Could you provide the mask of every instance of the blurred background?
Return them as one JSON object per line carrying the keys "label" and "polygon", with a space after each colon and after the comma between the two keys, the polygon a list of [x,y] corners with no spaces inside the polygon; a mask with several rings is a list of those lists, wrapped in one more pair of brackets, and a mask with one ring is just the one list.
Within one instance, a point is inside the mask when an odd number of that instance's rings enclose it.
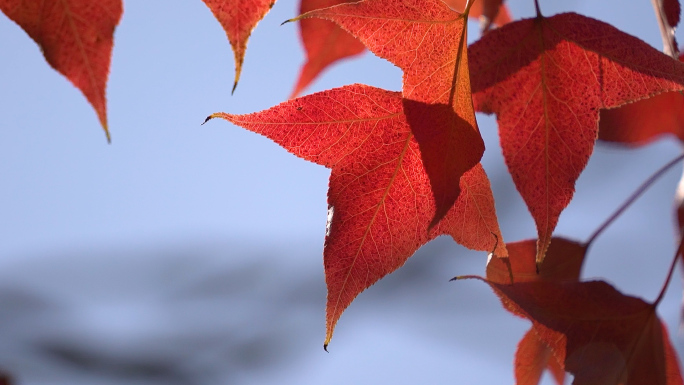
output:
{"label": "blurred background", "polygon": [[[218,120],[199,126],[213,112],[247,113],[262,110],[287,99],[304,58],[296,24],[279,25],[298,14],[298,1],[280,0],[252,34],[236,94],[230,95],[234,73],[233,56],[223,30],[205,5],[200,1],[125,1],[123,18],[117,29],[108,92],[109,116],[112,144],[108,145],[93,110],[79,91],[46,64],[37,45],[14,23],[0,15],[0,368],[12,374],[17,384],[376,384],[493,384],[514,383],[512,364],[516,344],[531,324],[508,314],[488,287],[476,281],[447,282],[453,275],[484,274],[486,253],[468,251],[444,236],[424,246],[402,268],[360,295],[341,318],[327,355],[323,350],[325,291],[322,257],[326,218],[327,169],[293,157],[267,139]],[[603,277],[624,292],[651,301],[657,296],[675,250],[672,199],[682,169],[672,170],[594,243],[585,264],[584,278]],[[681,146],[670,138],[633,151],[600,144],[577,185],[576,197],[560,218],[557,234],[583,241],[656,169],[681,153]],[[477,115],[488,148],[482,161],[491,179],[504,236],[508,242],[536,237],[535,226],[507,173],[501,155],[494,118]],[[541,0],[544,15],[573,11],[601,19],[662,49],[660,35],[650,2]],[[368,53],[330,68],[308,91],[312,92],[353,83],[364,83],[392,90],[401,90],[401,70]],[[679,269],[659,309],[680,355],[684,358],[684,340],[679,328],[682,288]],[[533,0],[507,2],[515,18],[534,16]],[[470,40],[477,38],[477,24],[472,22]]]}

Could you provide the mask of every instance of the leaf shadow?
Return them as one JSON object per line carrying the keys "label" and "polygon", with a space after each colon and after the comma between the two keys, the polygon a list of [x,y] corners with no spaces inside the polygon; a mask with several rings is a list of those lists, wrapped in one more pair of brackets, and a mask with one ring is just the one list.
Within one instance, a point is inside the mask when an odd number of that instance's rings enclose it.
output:
{"label": "leaf shadow", "polygon": [[429,179],[435,203],[435,214],[429,226],[430,229],[442,219],[457,200],[461,190],[459,183],[461,176],[480,162],[485,149],[484,142],[480,134],[473,125],[456,114],[452,106],[444,104],[430,104],[403,98],[404,113],[413,135],[418,144],[424,169]]}

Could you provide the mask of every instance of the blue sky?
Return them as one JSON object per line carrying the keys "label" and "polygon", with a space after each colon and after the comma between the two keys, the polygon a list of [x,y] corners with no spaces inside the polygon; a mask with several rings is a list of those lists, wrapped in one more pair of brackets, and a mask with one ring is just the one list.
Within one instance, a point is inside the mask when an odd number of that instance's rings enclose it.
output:
{"label": "blue sky", "polygon": [[[200,0],[170,3],[165,1],[125,2],[123,19],[117,29],[107,96],[112,144],[108,145],[92,109],[79,92],[46,64],[37,46],[14,23],[0,15],[0,181],[0,264],[9,270],[29,259],[38,266],[58,255],[85,250],[180,248],[188,244],[240,244],[242,248],[277,250],[292,261],[288,269],[278,253],[265,253],[257,263],[281,266],[296,282],[300,266],[302,276],[323,280],[321,256],[326,217],[327,169],[294,157],[266,139],[219,120],[200,126],[206,116],[217,111],[244,113],[262,110],[285,100],[290,93],[303,59],[296,24],[279,24],[297,14],[297,2],[280,0],[252,34],[237,91],[230,95],[234,71],[233,56],[223,30]],[[303,348],[307,355],[295,364],[240,379],[240,383],[277,383],[285,376],[296,383],[345,383],[393,379],[395,383],[414,383],[428,372],[432,383],[451,383],[456,378],[468,378],[470,383],[512,383],[512,353],[527,324],[504,313],[489,290],[476,283],[458,283],[459,289],[439,284],[428,292],[444,304],[475,312],[490,305],[481,317],[430,318],[435,326],[413,312],[398,296],[388,300],[387,309],[369,305],[374,294],[362,295],[342,319],[329,355],[321,357],[320,343],[323,337],[323,302],[319,313],[305,313],[317,328],[301,332],[317,344]],[[595,243],[585,269],[585,277],[605,276],[624,291],[650,299],[656,296],[674,250],[671,201],[679,173],[672,171]],[[682,151],[674,141],[662,141],[639,150],[626,151],[601,145],[578,183],[576,198],[560,219],[558,233],[584,240],[648,175]],[[508,241],[534,237],[534,225],[504,170],[493,118],[477,115],[488,148],[483,163],[492,180],[504,236]],[[573,11],[604,20],[660,49],[661,41],[650,2],[578,1],[540,1],[544,15]],[[308,92],[354,83],[363,83],[398,91],[401,86],[401,71],[368,53],[327,70]],[[438,244],[448,248],[442,279],[458,274],[483,274],[485,254],[467,251],[442,238]],[[660,311],[670,327],[680,353],[684,345],[676,332],[682,288],[677,276]],[[513,17],[528,17],[534,14],[533,1],[509,1]],[[478,334],[494,333],[486,350],[466,343]],[[231,255],[230,264],[254,262],[250,253]],[[483,300],[482,304],[468,302],[470,294]],[[244,312],[270,304],[258,301]],[[502,323],[506,332],[492,332]],[[435,337],[443,332],[448,344]],[[382,291],[382,282],[369,290]],[[265,289],[279,290],[264,281]]]}

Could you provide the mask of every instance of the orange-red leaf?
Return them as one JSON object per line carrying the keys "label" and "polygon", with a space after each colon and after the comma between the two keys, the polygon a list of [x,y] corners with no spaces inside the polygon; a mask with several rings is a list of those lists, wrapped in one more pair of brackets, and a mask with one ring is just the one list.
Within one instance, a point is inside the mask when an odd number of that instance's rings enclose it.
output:
{"label": "orange-red leaf", "polygon": [[222,26],[233,49],[235,64],[235,77],[232,92],[234,92],[240,77],[248,39],[252,31],[260,20],[265,16],[274,4],[276,0],[203,0],[205,3]]}
{"label": "orange-red leaf", "polygon": [[[299,18],[317,17],[334,21],[359,39],[373,52],[403,69],[403,97],[419,103],[438,104],[453,107],[453,113],[445,115],[446,111],[440,111],[441,107],[429,107],[430,113],[412,113],[417,109],[410,109],[407,114],[410,120],[429,118],[435,125],[431,135],[416,135],[424,157],[429,156],[434,159],[423,159],[431,185],[437,208],[430,227],[438,223],[457,199],[459,192],[458,179],[462,173],[461,169],[463,165],[460,154],[470,146],[479,146],[478,139],[471,142],[455,141],[459,133],[469,129],[478,133],[471,97],[466,45],[465,20],[463,15],[452,10],[440,0],[366,0],[356,3],[346,3],[333,7],[311,11]],[[439,153],[434,154],[428,149],[439,148]]]}
{"label": "orange-red leaf", "polygon": [[48,63],[81,90],[98,115],[99,120],[109,140],[107,120],[106,98],[105,94],[113,44],[113,34],[122,14],[122,0],[104,0],[98,1],[76,0],[46,0],[42,1],[0,0],[0,10],[24,29],[27,33],[41,48]]}
{"label": "orange-red leaf", "polygon": [[[489,181],[480,165],[477,150],[471,157],[472,164],[460,180],[460,187],[463,192],[444,219],[429,232],[428,228],[436,210],[421,154],[421,148],[415,137],[433,131],[430,120],[409,125],[408,109],[419,115],[434,107],[439,108],[442,115],[452,109],[402,99],[401,94],[358,84],[309,95],[283,103],[268,110],[248,115],[215,114],[210,117],[221,117],[247,129],[269,137],[295,155],[332,169],[328,193],[329,215],[324,252],[324,261],[328,291],[326,345],[330,340],[335,324],[344,310],[359,293],[387,274],[399,268],[421,245],[441,234],[451,235],[457,242],[467,247],[480,250],[491,250],[495,242],[493,233],[500,237]],[[462,141],[475,142],[481,137],[468,127],[457,133]],[[500,242],[497,253],[506,255],[505,246]]]}
{"label": "orange-red leaf", "polygon": [[[301,39],[308,58],[301,68],[299,77],[290,98],[298,96],[324,69],[338,60],[362,53],[365,47],[359,40],[329,20],[313,18],[302,19],[299,25]],[[352,0],[301,0],[300,7],[300,13],[305,13],[314,10],[348,2]]]}
{"label": "orange-red leaf", "polygon": [[536,334],[551,349],[553,354],[574,377],[574,385],[594,384],[655,385],[682,385],[678,359],[670,342],[666,328],[656,315],[655,306],[640,299],[622,294],[607,283],[601,281],[585,282],[561,282],[538,281],[510,284],[488,282],[500,298],[505,308],[517,315],[531,320]]}
{"label": "orange-red leaf", "polygon": [[334,21],[359,39],[373,53],[392,62],[403,70],[403,97],[427,103],[439,103],[456,105],[455,97],[461,96],[462,92],[470,91],[470,85],[461,76],[468,76],[467,55],[465,49],[465,19],[463,15],[450,9],[442,0],[366,0],[355,3],[343,4],[334,7],[317,10],[304,14],[300,18],[318,17]]}
{"label": "orange-red leaf", "polygon": [[470,47],[473,95],[478,111],[497,114],[503,151],[508,168],[537,225],[538,235],[537,259],[542,261],[561,212],[569,203],[574,193],[574,184],[592,152],[598,129],[599,109],[612,108],[664,92],[684,90],[684,64],[675,61],[639,40],[620,31],[605,23],[575,14],[561,14],[550,18],[541,17],[514,22],[489,33]]}
{"label": "orange-red leaf", "polygon": [[[361,53],[364,46],[355,37],[336,25],[320,20],[308,18],[301,19],[300,30],[303,44],[307,53],[307,61],[303,66],[297,83],[291,97],[295,97],[317,77],[321,71],[334,62],[341,59]],[[483,15],[494,20],[493,23],[498,26],[508,23],[511,19],[507,7],[503,5],[501,0],[485,0],[482,6],[478,0],[472,7],[468,16],[477,18]],[[353,0],[302,0],[300,10],[302,14],[318,9],[325,8],[340,4],[353,2]],[[450,0],[444,2],[451,7],[460,11],[464,10],[466,1],[460,0]]]}
{"label": "orange-red leaf", "polygon": [[[300,21],[300,34],[307,55],[307,59],[300,72],[299,78],[290,97],[297,96],[328,66],[341,59],[360,54],[364,49],[364,45],[356,38],[335,24],[320,19],[306,18]],[[493,21],[494,25],[501,26],[511,21],[510,11],[500,0],[475,1],[468,16],[472,18],[486,17],[486,27]],[[325,8],[339,4],[353,2],[353,0],[302,0],[300,4],[300,13],[305,13],[317,9]],[[466,0],[449,0],[444,2],[457,11],[465,10]]]}

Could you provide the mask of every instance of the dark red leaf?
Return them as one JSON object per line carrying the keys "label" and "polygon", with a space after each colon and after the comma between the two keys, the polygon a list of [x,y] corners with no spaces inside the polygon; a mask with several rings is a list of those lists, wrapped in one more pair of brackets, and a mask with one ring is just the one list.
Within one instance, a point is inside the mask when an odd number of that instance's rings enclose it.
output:
{"label": "dark red leaf", "polygon": [[[512,282],[530,282],[547,281],[551,282],[574,281],[578,280],[587,249],[585,245],[563,238],[553,237],[545,259],[537,269],[536,260],[536,240],[526,240],[507,244],[509,258],[502,258],[492,257],[487,264],[486,274],[489,281],[501,284],[508,284]],[[563,367],[551,354],[551,349],[539,339],[532,328],[519,343],[515,358],[515,377],[518,385],[534,385],[538,383],[544,369],[547,368],[552,374],[558,384],[563,385],[565,374]]]}
{"label": "dark red leaf", "polygon": [[663,4],[663,9],[668,23],[670,27],[675,28],[679,24],[680,20],[680,13],[681,13],[679,0],[662,0]]}
{"label": "dark red leaf", "polygon": [[678,359],[670,342],[667,331],[656,315],[655,306],[640,299],[622,294],[603,281],[583,282],[560,282],[538,281],[510,284],[488,282],[500,298],[505,308],[517,315],[531,320],[536,334],[552,351],[553,355],[564,364],[565,370],[574,374],[574,385],[597,384],[626,384],[682,385]]}

